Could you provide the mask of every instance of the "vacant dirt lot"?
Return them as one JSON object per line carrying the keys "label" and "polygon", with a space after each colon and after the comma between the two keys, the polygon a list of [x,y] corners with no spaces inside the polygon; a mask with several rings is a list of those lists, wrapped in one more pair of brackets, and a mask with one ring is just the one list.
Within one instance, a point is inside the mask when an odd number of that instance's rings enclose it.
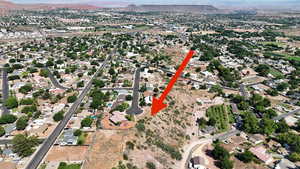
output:
{"label": "vacant dirt lot", "polygon": [[15,166],[17,165],[11,162],[0,162],[0,168],[3,169],[16,169],[17,167]]}
{"label": "vacant dirt lot", "polygon": [[95,135],[94,143],[91,145],[88,151],[86,158],[86,160],[82,168],[85,169],[110,169],[115,166],[116,166],[119,161],[122,160],[123,152],[125,148],[125,144],[127,140],[131,139],[133,137],[130,133],[130,131],[117,131],[107,130],[103,130],[101,131],[97,131],[94,133]]}
{"label": "vacant dirt lot", "polygon": [[85,159],[86,153],[88,149],[88,146],[54,146],[50,151],[46,158],[45,162],[50,161],[82,161]]}

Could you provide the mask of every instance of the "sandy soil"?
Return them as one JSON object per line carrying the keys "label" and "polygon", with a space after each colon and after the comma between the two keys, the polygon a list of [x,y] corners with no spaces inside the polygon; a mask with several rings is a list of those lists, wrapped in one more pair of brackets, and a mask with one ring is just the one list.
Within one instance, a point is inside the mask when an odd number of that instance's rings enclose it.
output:
{"label": "sandy soil", "polygon": [[0,168],[3,169],[16,169],[17,167],[15,166],[17,165],[11,162],[0,162]]}
{"label": "sandy soil", "polygon": [[236,158],[233,158],[234,162],[234,168],[239,169],[266,169],[269,167],[266,167],[256,164],[253,162],[249,164],[246,164],[242,162]]}
{"label": "sandy soil", "polygon": [[118,131],[106,130],[102,130],[100,131],[96,131],[94,136],[95,136],[93,144],[90,147],[87,154],[84,165],[83,165],[82,169],[110,169],[115,166],[116,166],[119,161],[122,160],[123,152],[125,148],[125,144],[127,140],[131,139],[133,136],[130,131]]}
{"label": "sandy soil", "polygon": [[47,156],[45,161],[47,162],[48,161],[82,161],[85,159],[86,153],[88,149],[88,146],[54,146],[50,151]]}

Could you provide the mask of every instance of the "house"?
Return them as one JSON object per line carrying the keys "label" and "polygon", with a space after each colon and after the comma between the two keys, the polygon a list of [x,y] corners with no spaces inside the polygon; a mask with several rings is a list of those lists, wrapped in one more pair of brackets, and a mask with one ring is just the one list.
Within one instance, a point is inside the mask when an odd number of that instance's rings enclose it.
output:
{"label": "house", "polygon": [[280,163],[277,163],[274,169],[297,169],[298,167],[292,162],[287,159],[282,159],[278,162]]}
{"label": "house", "polygon": [[63,110],[63,109],[65,106],[65,104],[58,104],[53,107],[53,112],[56,113],[62,110]]}
{"label": "house", "polygon": [[255,135],[250,135],[249,137],[249,141],[256,145],[262,143],[264,140],[264,136],[260,134],[253,134]]}
{"label": "house", "polygon": [[231,103],[232,112],[235,114],[239,113],[238,112],[238,109],[236,104],[235,103]]}
{"label": "house", "polygon": [[13,124],[9,124],[5,125],[4,129],[5,131],[5,136],[10,136],[12,132],[16,130],[16,123],[11,123]]}
{"label": "house", "polygon": [[117,125],[122,122],[125,121],[127,121],[126,116],[125,118],[126,114],[127,113],[123,112],[115,111],[117,112],[113,112],[113,114],[109,119],[110,121],[116,125]]}
{"label": "house", "polygon": [[270,164],[273,160],[272,156],[269,154],[268,154],[266,149],[262,146],[255,146],[257,147],[253,147],[248,150],[253,153],[255,156],[266,164]]}
{"label": "house", "polygon": [[147,105],[150,104],[152,104],[152,96],[147,96],[146,98],[145,96],[145,101]]}
{"label": "house", "polygon": [[201,129],[201,132],[205,134],[211,134],[215,132],[216,131],[218,130],[213,126],[206,126],[205,128]]}
{"label": "house", "polygon": [[2,154],[5,158],[9,158],[13,160],[14,161],[19,161],[20,159],[20,158],[17,154],[13,152],[11,148],[7,147],[6,146],[3,150]]}
{"label": "house", "polygon": [[61,138],[57,141],[58,144],[63,145],[76,145],[77,143],[77,138],[79,137],[74,136],[74,130],[72,129],[66,129],[68,130],[64,130],[64,131]]}
{"label": "house", "polygon": [[194,157],[193,157],[190,162],[189,167],[191,169],[206,169],[205,165],[204,167],[205,162],[204,159],[198,156]]}
{"label": "house", "polygon": [[52,94],[56,94],[55,95],[59,94],[63,94],[65,91],[65,90],[57,88],[53,89],[51,89],[48,91]]}

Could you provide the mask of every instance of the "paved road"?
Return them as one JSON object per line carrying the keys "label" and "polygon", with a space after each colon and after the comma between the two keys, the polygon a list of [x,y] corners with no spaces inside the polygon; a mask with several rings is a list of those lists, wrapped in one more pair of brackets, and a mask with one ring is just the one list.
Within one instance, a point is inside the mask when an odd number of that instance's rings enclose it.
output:
{"label": "paved road", "polygon": [[275,121],[280,120],[284,118],[294,114],[298,112],[300,112],[300,109],[296,109],[296,110],[291,111],[287,113],[284,113],[278,116],[273,118],[273,120],[277,120]]}
{"label": "paved road", "polygon": [[9,96],[9,91],[8,76],[7,72],[4,67],[2,70],[1,68],[2,74],[2,95],[3,103],[2,108],[3,112],[2,110],[2,115],[7,114],[9,114],[9,110],[7,108],[4,104],[8,98]]}
{"label": "paved road", "polygon": [[249,98],[249,95],[246,89],[245,85],[241,84],[240,85],[240,91],[241,95],[245,97],[245,98]]}
{"label": "paved road", "polygon": [[91,79],[86,86],[82,91],[78,98],[73,104],[68,111],[63,119],[57,126],[53,132],[51,134],[44,142],[41,146],[41,147],[34,155],[34,156],[27,166],[26,169],[37,169],[39,165],[42,161],[45,156],[51,147],[55,142],[57,138],[65,127],[74,113],[75,113],[78,107],[82,101],[84,97],[85,97],[92,86],[92,81],[96,78],[99,71],[103,69],[107,63],[108,59],[108,57]]}
{"label": "paved road", "polygon": [[201,144],[206,143],[210,143],[214,140],[219,139],[219,140],[223,140],[227,139],[227,138],[238,134],[240,131],[236,129],[233,129],[229,131],[228,132],[219,134],[217,135],[211,136],[207,138],[201,139],[188,145],[187,146],[185,153],[183,155],[183,159],[186,159],[183,164],[182,168],[188,169],[188,165],[192,157],[192,154]]}
{"label": "paved road", "polygon": [[131,106],[126,112],[128,114],[140,114],[144,111],[139,107],[139,90],[140,86],[139,88],[140,78],[140,68],[137,68],[135,74],[134,82],[133,93],[132,105]]}
{"label": "paved road", "polygon": [[100,90],[133,90],[133,88],[124,87],[122,88],[100,88]]}
{"label": "paved road", "polygon": [[[235,129],[229,131],[228,132],[213,136],[211,136],[211,137],[199,140],[190,144],[186,152],[189,152],[189,155],[185,158],[182,159],[187,159],[184,164],[185,168],[188,169],[188,165],[190,160],[191,160],[191,156],[194,151],[202,144],[206,141],[210,140],[210,141],[218,139],[220,140],[224,140],[235,135],[236,135],[242,131]],[[298,109],[291,111],[292,112],[282,114],[272,119],[275,120],[280,120],[284,118],[292,115],[298,112],[300,112],[300,109]]]}
{"label": "paved road", "polygon": [[49,77],[53,85],[57,88],[65,90],[69,89],[69,88],[62,86],[57,80],[54,76],[52,72],[51,72],[49,68],[45,67],[44,69],[48,71],[49,73]]}

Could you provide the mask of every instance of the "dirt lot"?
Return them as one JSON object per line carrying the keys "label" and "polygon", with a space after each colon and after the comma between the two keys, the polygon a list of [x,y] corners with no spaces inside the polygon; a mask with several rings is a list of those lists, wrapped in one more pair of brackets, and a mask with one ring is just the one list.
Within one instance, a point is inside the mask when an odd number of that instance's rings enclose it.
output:
{"label": "dirt lot", "polygon": [[17,165],[11,162],[0,162],[0,168],[3,169],[16,169],[17,167],[15,166]]}
{"label": "dirt lot", "polygon": [[125,146],[126,141],[133,138],[132,132],[128,131],[117,131],[107,130],[103,130],[101,131],[97,131],[93,134],[95,134],[94,144],[91,145],[88,151],[86,158],[86,160],[82,168],[85,169],[111,169],[111,168],[116,166],[119,161],[122,160],[123,153]]}
{"label": "dirt lot", "polygon": [[242,162],[236,158],[233,158],[234,162],[234,168],[239,169],[266,169],[269,167],[265,167],[261,165],[255,164],[254,162],[247,164],[246,164]]}
{"label": "dirt lot", "polygon": [[183,146],[194,140],[199,138],[196,133],[198,127],[196,126],[194,113],[198,108],[199,106],[196,102],[196,98],[205,97],[212,98],[213,94],[200,90],[191,90],[186,86],[182,85],[179,81],[169,95],[165,102],[165,103],[169,105],[165,110],[159,112],[157,116],[153,117],[149,115],[150,106],[144,109],[145,114],[142,115],[136,119],[145,120],[145,132],[137,131],[135,135],[138,137],[134,142],[136,148],[133,150],[128,150],[129,161],[139,168],[145,168],[145,163],[150,161],[154,163],[158,169],[180,168],[181,161],[172,158],[171,154],[155,144],[155,142],[162,142],[165,146],[169,146],[180,152],[182,155],[182,150]]}
{"label": "dirt lot", "polygon": [[50,161],[59,161],[57,162],[64,161],[82,161],[85,159],[86,153],[88,149],[88,146],[54,146],[50,151],[46,158],[45,162]]}

